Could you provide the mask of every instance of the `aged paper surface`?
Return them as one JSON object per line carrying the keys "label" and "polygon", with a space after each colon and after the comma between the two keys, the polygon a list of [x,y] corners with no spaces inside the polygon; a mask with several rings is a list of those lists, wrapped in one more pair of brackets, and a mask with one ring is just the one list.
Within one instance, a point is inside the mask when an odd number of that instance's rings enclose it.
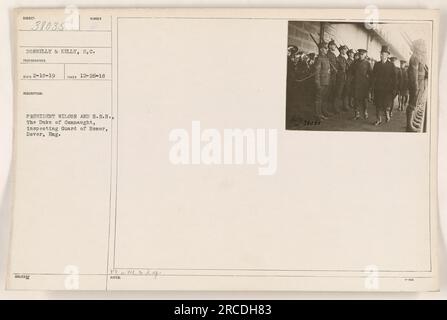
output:
{"label": "aged paper surface", "polygon": [[[372,17],[362,10],[243,9],[65,9],[18,9],[16,13],[16,53],[13,228],[7,286],[11,289],[86,290],[275,290],[364,291],[437,291],[437,163],[438,12],[427,10],[382,10]],[[368,52],[363,64],[368,86],[363,91],[361,69],[340,69],[343,44],[359,53]],[[337,67],[324,59],[332,39],[336,43]],[[403,60],[402,70],[393,71],[387,61],[382,74],[380,58]],[[392,86],[394,110],[380,96]],[[389,69],[395,79],[386,86],[380,86],[392,76],[383,76]],[[408,86],[400,79],[407,64]],[[411,87],[412,73],[417,90]],[[305,65],[308,74],[299,75]]]}

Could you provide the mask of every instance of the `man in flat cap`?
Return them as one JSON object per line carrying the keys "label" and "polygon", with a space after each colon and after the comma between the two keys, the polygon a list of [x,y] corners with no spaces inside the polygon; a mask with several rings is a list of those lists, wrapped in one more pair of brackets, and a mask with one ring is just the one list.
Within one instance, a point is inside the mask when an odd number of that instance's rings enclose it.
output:
{"label": "man in flat cap", "polygon": [[334,40],[331,40],[328,44],[328,49],[327,57],[328,57],[331,69],[331,74],[329,86],[328,90],[328,94],[329,112],[336,114],[340,112],[336,103],[336,82],[337,66],[336,68],[337,62],[337,54],[336,56],[337,47]]}
{"label": "man in flat cap", "polygon": [[328,101],[328,91],[330,83],[331,72],[331,68],[328,56],[327,57],[328,49],[327,43],[321,42],[319,45],[319,54],[314,64],[315,82],[315,111],[316,115],[319,120],[323,120],[327,119],[328,115],[327,107]]}
{"label": "man in flat cap", "polygon": [[380,55],[380,61],[375,63],[373,71],[373,78],[374,102],[376,109],[376,115],[377,119],[374,125],[380,125],[382,122],[382,114],[384,114],[387,122],[390,121],[390,109],[394,93],[396,90],[397,79],[394,65],[388,59],[390,52],[387,46],[383,44]]}
{"label": "man in flat cap", "polygon": [[354,119],[356,120],[360,118],[360,114],[361,112],[366,120],[368,116],[366,101],[368,97],[370,85],[371,69],[371,64],[366,60],[367,50],[363,49],[358,49],[358,59],[355,65],[353,72],[353,88],[355,101],[354,106],[355,111],[355,115]]}
{"label": "man in flat cap", "polygon": [[336,84],[335,91],[336,89],[335,100],[335,106],[338,111],[342,106],[345,110],[344,101],[344,95],[347,78],[347,54],[348,48],[344,44],[338,48],[339,54],[336,59]]}
{"label": "man in flat cap", "polygon": [[400,77],[399,82],[399,86],[398,90],[399,92],[399,96],[398,100],[399,100],[398,110],[403,112],[405,107],[408,102],[408,94],[409,96],[408,87],[408,72],[407,63],[405,60],[401,60],[400,63],[400,70],[399,75]]}

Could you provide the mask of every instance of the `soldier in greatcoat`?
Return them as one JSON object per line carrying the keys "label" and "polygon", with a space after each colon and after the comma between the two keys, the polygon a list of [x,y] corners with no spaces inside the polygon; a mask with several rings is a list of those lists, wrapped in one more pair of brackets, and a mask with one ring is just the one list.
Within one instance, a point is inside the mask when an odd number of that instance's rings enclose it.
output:
{"label": "soldier in greatcoat", "polygon": [[366,60],[367,50],[363,49],[358,49],[359,58],[355,64],[353,72],[353,88],[355,101],[354,105],[355,111],[355,115],[354,119],[356,120],[360,118],[360,114],[361,112],[366,120],[368,116],[366,100],[368,97],[370,85],[371,69],[370,63]]}
{"label": "soldier in greatcoat", "polygon": [[403,112],[405,107],[408,102],[408,72],[407,63],[405,60],[401,60],[400,63],[400,71],[399,76],[400,74],[399,89],[398,87],[399,95],[399,103],[398,110]]}
{"label": "soldier in greatcoat", "polygon": [[296,95],[297,104],[296,102],[297,109],[297,113],[300,113],[300,110],[302,110],[306,103],[306,99],[305,97],[307,93],[305,86],[304,80],[308,74],[307,56],[302,51],[298,51],[295,63],[295,71],[296,77],[295,81],[296,91]]}
{"label": "soldier in greatcoat", "polygon": [[400,68],[396,65],[397,57],[393,57],[395,56],[389,58],[390,61],[393,65],[395,69],[396,79],[396,89],[393,95],[392,100],[390,107],[390,117],[392,117],[395,103],[396,103],[396,99],[398,95],[398,90],[400,86],[400,78],[401,80]]}
{"label": "soldier in greatcoat", "polygon": [[289,45],[287,52],[287,75],[286,98],[286,121],[289,125],[295,116],[296,92],[296,83],[295,60],[295,55],[298,51],[298,48],[294,45]]}
{"label": "soldier in greatcoat", "polygon": [[327,56],[329,60],[331,71],[331,75],[328,90],[328,99],[329,107],[328,107],[330,112],[338,115],[340,111],[336,102],[336,82],[337,66],[336,68],[337,62],[337,54],[336,56],[337,47],[334,40],[331,40],[328,44],[328,51]]}
{"label": "soldier in greatcoat", "polygon": [[335,99],[336,108],[338,111],[341,107],[345,108],[344,103],[344,96],[345,88],[347,80],[347,56],[348,46],[343,45],[338,48],[339,54],[336,59],[336,85],[335,83],[336,88],[336,92]]}
{"label": "soldier in greatcoat", "polygon": [[328,56],[327,57],[328,49],[327,43],[321,42],[319,45],[319,54],[314,64],[315,82],[315,111],[316,115],[319,120],[323,120],[327,119],[329,115],[327,110],[328,102],[328,91],[330,83],[331,73],[331,68]]}
{"label": "soldier in greatcoat", "polygon": [[352,90],[353,82],[352,84],[353,79],[354,59],[354,50],[350,49],[347,52],[346,71],[346,82],[344,92],[343,94],[344,98],[344,106],[345,110],[349,110],[354,107],[353,106],[353,88]]}

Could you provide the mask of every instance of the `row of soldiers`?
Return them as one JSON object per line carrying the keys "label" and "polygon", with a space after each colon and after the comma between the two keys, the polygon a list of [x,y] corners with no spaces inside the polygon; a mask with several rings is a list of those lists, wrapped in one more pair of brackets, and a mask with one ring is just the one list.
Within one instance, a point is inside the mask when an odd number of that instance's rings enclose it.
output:
{"label": "row of soldiers", "polygon": [[427,71],[423,59],[425,52],[425,43],[421,40],[417,40],[412,47],[413,54],[409,62],[401,60],[400,67],[396,66],[397,57],[390,57],[390,51],[387,45],[382,46],[380,54],[380,61],[375,61],[367,56],[367,50],[359,49],[355,52],[344,45],[337,47],[332,39],[329,43],[322,42],[318,45],[319,49],[319,55],[301,53],[296,46],[289,46],[288,50],[287,91],[288,106],[296,109],[303,105],[313,104],[315,108],[315,114],[318,120],[325,120],[343,110],[354,110],[354,119],[357,120],[361,118],[368,119],[367,100],[374,102],[376,109],[376,120],[373,125],[379,126],[385,119],[386,123],[391,120],[395,100],[398,96],[398,110],[403,111],[406,106],[407,118],[407,131],[418,131],[418,124],[414,122],[414,114],[416,106],[424,86],[422,82],[427,76]]}

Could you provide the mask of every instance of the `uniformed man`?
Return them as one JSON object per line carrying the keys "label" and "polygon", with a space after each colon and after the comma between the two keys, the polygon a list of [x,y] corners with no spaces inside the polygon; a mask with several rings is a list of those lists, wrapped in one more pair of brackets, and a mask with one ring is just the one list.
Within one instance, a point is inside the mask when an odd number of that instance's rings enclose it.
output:
{"label": "uniformed man", "polygon": [[297,78],[297,80],[300,80],[304,78],[307,72],[308,65],[307,64],[307,57],[303,52],[299,52],[298,51],[297,56],[295,63],[295,70]]}
{"label": "uniformed man", "polygon": [[295,55],[298,51],[298,48],[294,45],[289,45],[287,52],[287,76],[286,99],[286,121],[289,125],[294,116],[295,102],[296,104],[295,97],[296,97],[295,90],[296,77],[295,70]]}
{"label": "uniformed man", "polygon": [[288,45],[287,58],[287,84],[289,85],[293,82],[288,79],[292,80],[292,78],[294,71],[294,57],[298,49],[295,45],[290,45],[289,47]]}
{"label": "uniformed man", "polygon": [[348,56],[346,63],[347,63],[346,74],[346,82],[344,92],[344,102],[345,110],[348,110],[353,108],[353,92],[352,87],[354,63],[354,50],[350,49],[347,52],[347,58]]}
{"label": "uniformed man", "polygon": [[337,66],[336,68],[337,62],[337,57],[336,50],[337,52],[337,47],[334,40],[331,40],[328,44],[328,49],[327,57],[328,57],[331,69],[331,74],[329,86],[328,91],[328,95],[329,111],[332,113],[337,114],[341,113],[336,102],[336,82]]}
{"label": "uniformed man", "polygon": [[293,61],[294,61],[294,66],[296,70],[296,66],[299,61],[300,61],[302,53],[303,52],[299,51],[295,53]]}
{"label": "uniformed man", "polygon": [[366,101],[368,97],[369,90],[370,86],[371,68],[370,63],[366,60],[367,50],[363,49],[358,49],[358,59],[355,65],[353,72],[353,88],[355,101],[354,106],[355,111],[355,115],[354,119],[356,120],[360,118],[360,112],[363,112],[364,119],[368,119],[368,115]]}
{"label": "uniformed man", "polygon": [[384,45],[381,50],[380,57],[380,61],[375,63],[373,71],[373,79],[374,101],[376,108],[376,115],[377,119],[374,125],[380,125],[382,122],[382,114],[384,114],[387,122],[390,121],[390,110],[393,97],[397,89],[396,85],[397,81],[395,69],[394,65],[388,59],[390,53],[388,46]]}
{"label": "uniformed man", "polygon": [[315,103],[315,66],[316,56],[318,56],[314,53],[310,53],[306,56],[308,56],[307,65],[308,74],[306,78],[304,86],[307,93],[306,98],[307,96],[307,100],[306,105],[314,107]]}
{"label": "uniformed man", "polygon": [[308,92],[306,86],[306,79],[309,75],[309,71],[307,61],[307,55],[305,55],[303,51],[298,52],[298,56],[295,67],[296,81],[296,101],[297,99],[296,108],[296,114],[302,114],[301,110],[307,106],[307,102],[309,101],[308,96]]}
{"label": "uniformed man", "polygon": [[[368,102],[373,103],[374,98],[374,94],[372,86],[371,85],[369,90],[368,97]],[[372,71],[373,69],[375,64],[375,60],[373,58],[369,57],[367,57],[367,61],[370,63],[371,69]]]}
{"label": "uniformed man", "polygon": [[347,110],[346,106],[343,105],[344,100],[344,96],[343,96],[345,89],[347,78],[347,56],[348,46],[343,45],[338,48],[339,54],[336,59],[336,91],[335,100],[336,110],[338,110],[342,107]]}
{"label": "uniformed man", "polygon": [[315,81],[315,110],[316,116],[319,120],[323,120],[327,119],[329,115],[327,110],[328,102],[328,91],[330,83],[331,72],[331,68],[328,56],[328,44],[325,42],[321,42],[319,45],[319,54],[316,60],[314,65]]}
{"label": "uniformed man", "polygon": [[406,110],[407,120],[407,132],[416,132],[420,128],[420,124],[413,121],[415,110],[421,97],[423,96],[425,88],[425,79],[426,73],[425,66],[426,52],[425,41],[421,39],[413,41],[412,48],[412,55],[409,61],[408,74],[409,103]]}
{"label": "uniformed man", "polygon": [[312,52],[313,53],[309,53],[308,56],[308,65],[310,69],[311,69],[314,63],[315,63],[316,55],[316,54]]}
{"label": "uniformed man", "polygon": [[393,65],[395,69],[396,79],[396,89],[393,95],[390,107],[390,117],[392,117],[395,103],[396,103],[396,99],[398,95],[398,89],[400,85],[400,68],[396,65],[397,57],[394,57],[394,56],[389,58],[390,61]]}
{"label": "uniformed man", "polygon": [[408,72],[407,63],[404,59],[400,61],[399,83],[398,92],[399,90],[398,105],[398,110],[400,111],[404,111],[404,107],[405,107],[408,101]]}

